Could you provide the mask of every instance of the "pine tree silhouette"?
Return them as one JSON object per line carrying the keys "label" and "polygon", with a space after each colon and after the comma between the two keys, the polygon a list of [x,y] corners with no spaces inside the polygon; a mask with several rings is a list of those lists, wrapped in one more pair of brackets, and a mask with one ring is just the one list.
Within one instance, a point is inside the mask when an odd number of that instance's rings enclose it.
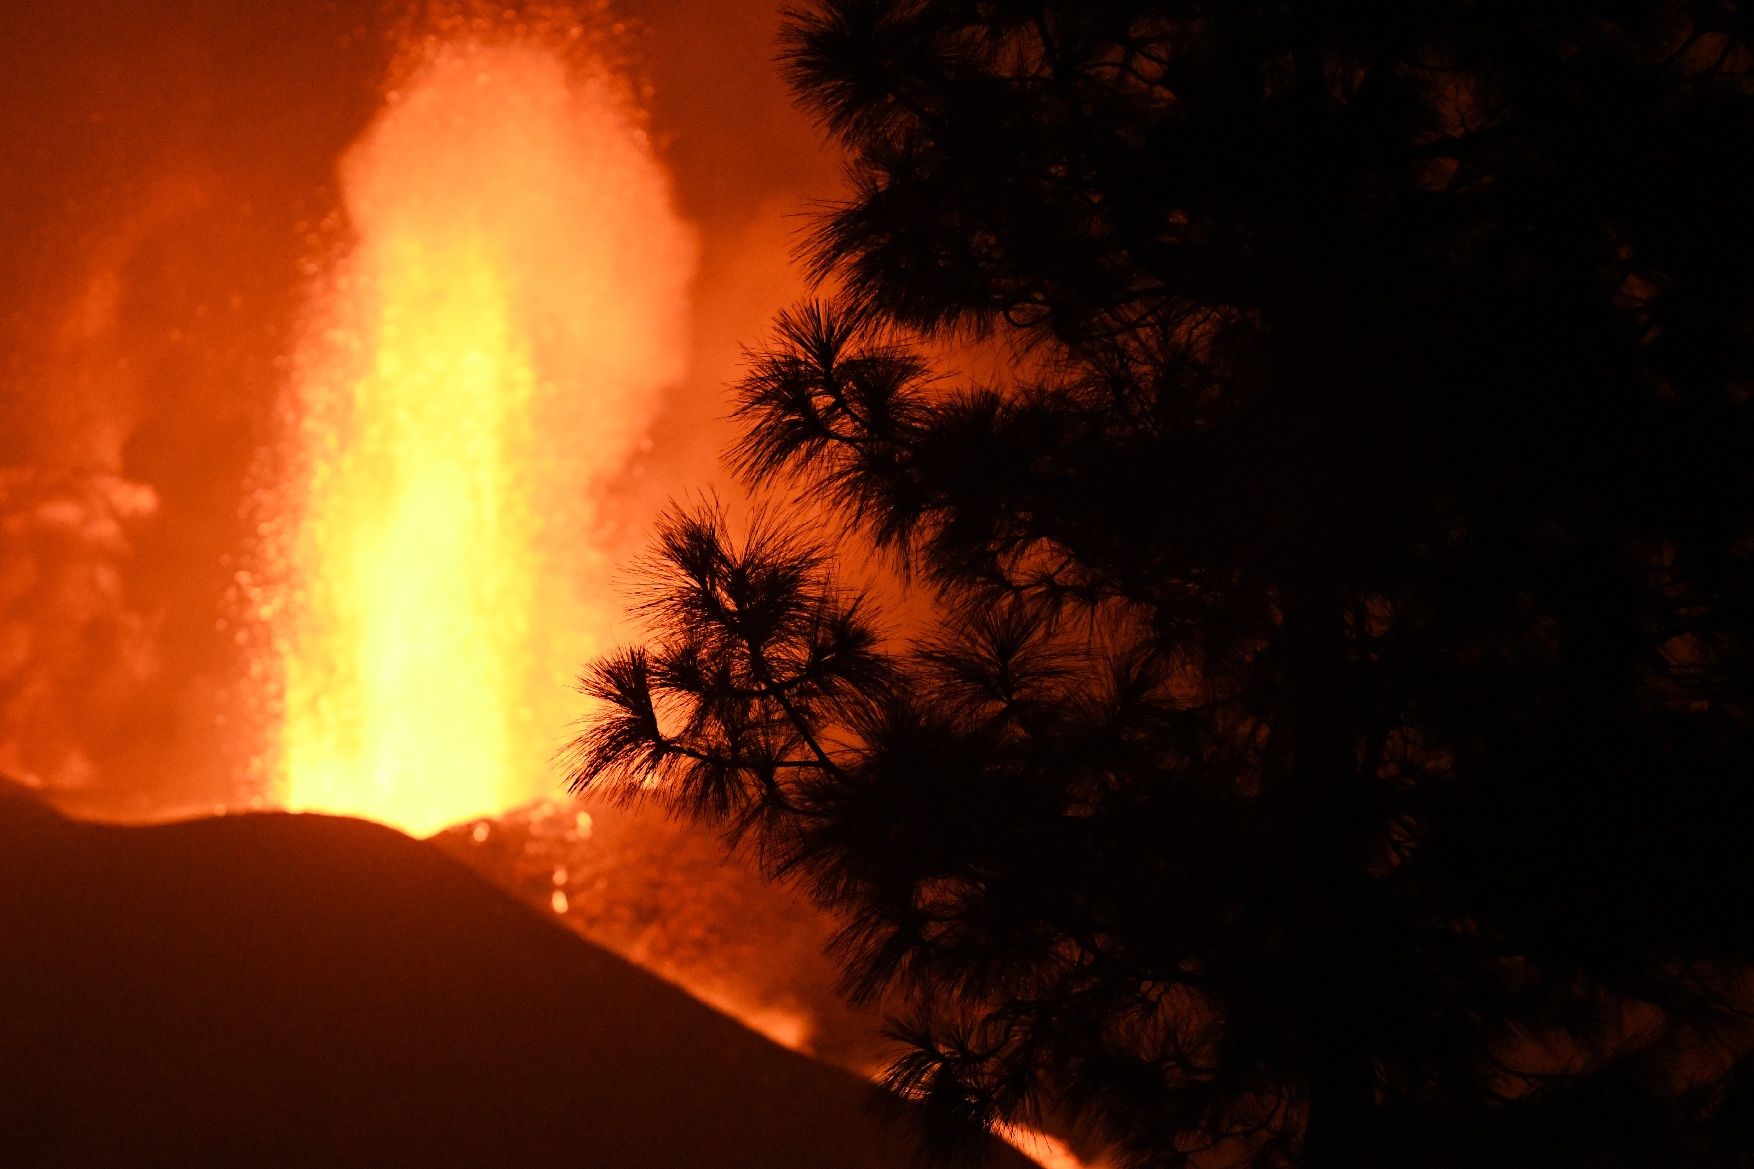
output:
{"label": "pine tree silhouette", "polygon": [[[754,486],[790,483],[833,506],[935,597],[936,631],[904,646],[886,639],[866,600],[836,585],[833,553],[770,516],[739,541],[711,506],[667,515],[646,608],[652,639],[593,666],[585,685],[605,705],[578,739],[574,783],[718,821],[851,922],[838,943],[850,993],[895,1004],[910,1048],[890,1082],[929,1104],[947,1141],[968,1121],[1043,1120],[1086,1130],[1138,1165],[1511,1166],[1749,1165],[1754,933],[1754,441],[1754,229],[1740,169],[1754,143],[1749,19],[1736,4],[1672,0],[1147,3],[1142,0],[822,0],[792,15],[784,59],[797,93],[846,149],[853,195],[822,216],[808,256],[838,296],[787,313],[739,386],[737,467]],[[942,380],[920,342],[970,333],[1011,345],[1018,384],[999,389]]]}

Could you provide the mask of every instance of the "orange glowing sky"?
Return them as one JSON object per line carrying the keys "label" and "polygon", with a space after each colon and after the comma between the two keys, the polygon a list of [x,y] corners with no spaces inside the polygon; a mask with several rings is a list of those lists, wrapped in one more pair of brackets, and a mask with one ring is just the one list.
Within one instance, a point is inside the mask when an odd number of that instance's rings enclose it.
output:
{"label": "orange glowing sky", "polygon": [[[723,396],[743,345],[761,340],[773,312],[803,291],[788,255],[808,199],[833,193],[836,163],[789,100],[772,61],[779,6],[747,0],[513,0],[463,31],[432,16],[457,4],[330,0],[264,6],[233,0],[69,0],[42,11],[0,46],[0,148],[13,163],[1,177],[0,368],[12,388],[0,403],[0,479],[9,583],[0,600],[0,765],[87,814],[145,820],[287,797],[307,806],[366,806],[288,790],[286,714],[302,708],[330,760],[409,752],[339,716],[335,678],[373,673],[332,649],[295,668],[287,654],[353,619],[337,598],[343,561],[398,599],[398,620],[413,621],[410,593],[366,561],[407,562],[389,543],[413,541],[422,498],[444,512],[435,483],[414,492],[391,450],[424,422],[379,369],[427,312],[462,317],[485,333],[441,329],[449,353],[402,364],[414,380],[454,381],[438,367],[495,352],[495,402],[529,392],[534,450],[516,451],[516,411],[499,420],[498,472],[477,461],[442,488],[479,500],[492,481],[553,484],[532,513],[486,508],[549,555],[569,599],[542,598],[521,659],[492,655],[525,698],[488,721],[526,744],[510,794],[549,783],[548,753],[581,710],[557,675],[564,641],[567,679],[602,636],[601,608],[622,608],[610,571],[640,550],[639,530],[667,495],[716,478]],[[293,514],[368,527],[360,484],[373,484],[385,541],[332,558],[320,573],[301,558],[341,539],[289,523]],[[350,455],[317,474],[319,444],[340,439],[356,391],[388,411]],[[388,686],[435,673],[412,648],[371,658]],[[646,268],[643,246],[692,237],[697,256]],[[478,580],[467,604],[502,604],[524,586]],[[662,188],[658,238],[650,235],[641,186]],[[292,435],[292,403],[313,405],[314,422]],[[570,36],[555,14],[571,12],[586,35]],[[452,633],[446,661],[475,640]]]}

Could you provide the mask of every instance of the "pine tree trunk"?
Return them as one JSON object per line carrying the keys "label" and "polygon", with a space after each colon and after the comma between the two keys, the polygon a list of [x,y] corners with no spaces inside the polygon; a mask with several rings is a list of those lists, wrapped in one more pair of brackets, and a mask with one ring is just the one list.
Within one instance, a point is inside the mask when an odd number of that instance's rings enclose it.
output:
{"label": "pine tree trunk", "polygon": [[1312,996],[1315,1013],[1305,1019],[1307,1111],[1303,1159],[1304,1169],[1369,1169],[1376,1164],[1374,1066],[1369,1035],[1364,1031],[1361,1005],[1347,987],[1329,987],[1331,994]]}
{"label": "pine tree trunk", "polygon": [[1282,593],[1285,715],[1293,755],[1283,789],[1275,801],[1295,887],[1289,891],[1289,925],[1307,1104],[1303,1154],[1304,1169],[1366,1169],[1374,1163],[1375,1077],[1368,1014],[1368,880],[1365,870],[1365,778],[1359,775],[1350,728],[1356,717],[1348,701],[1344,622],[1339,590],[1323,580],[1306,580]]}

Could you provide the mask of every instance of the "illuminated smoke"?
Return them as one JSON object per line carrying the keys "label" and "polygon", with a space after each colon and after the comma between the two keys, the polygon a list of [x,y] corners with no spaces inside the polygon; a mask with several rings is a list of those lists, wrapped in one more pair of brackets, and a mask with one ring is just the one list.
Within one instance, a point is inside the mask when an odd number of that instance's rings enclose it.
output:
{"label": "illuminated smoke", "polygon": [[63,793],[79,790],[96,779],[88,741],[94,730],[116,722],[134,691],[150,678],[156,666],[153,623],[129,602],[122,573],[138,529],[158,508],[152,489],[110,473],[85,470],[57,474],[19,467],[0,469],[0,776],[10,776]]}
{"label": "illuminated smoke", "polygon": [[602,499],[639,449],[665,389],[685,372],[685,304],[694,251],[624,84],[605,68],[584,63],[555,28],[502,34],[467,29],[425,41],[374,123],[343,159],[341,175],[352,243],[319,280],[305,337],[295,357],[281,489],[270,494],[271,583],[256,595],[267,635],[265,681],[278,692],[279,727],[267,761],[287,807],[366,815],[419,833],[525,802],[551,785],[550,756],[576,709],[567,683],[579,664],[606,646],[619,604],[605,586],[605,566],[615,560]]}
{"label": "illuminated smoke", "polygon": [[51,324],[34,334],[15,383],[0,388],[0,556],[0,772],[63,795],[84,794],[101,782],[96,756],[124,729],[140,694],[160,669],[156,616],[142,609],[127,580],[139,545],[161,507],[158,492],[130,476],[126,453],[139,419],[142,391],[137,370],[141,331],[130,327],[127,272],[157,235],[199,205],[198,183],[183,176],[164,176],[149,184],[138,204],[91,235],[67,288],[34,310]]}

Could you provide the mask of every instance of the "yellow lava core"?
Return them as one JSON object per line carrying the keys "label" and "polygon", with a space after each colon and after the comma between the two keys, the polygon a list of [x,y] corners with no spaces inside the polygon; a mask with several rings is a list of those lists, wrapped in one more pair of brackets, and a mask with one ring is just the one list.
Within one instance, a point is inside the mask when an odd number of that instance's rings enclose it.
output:
{"label": "yellow lava core", "polygon": [[608,71],[525,37],[432,39],[340,169],[352,244],[316,281],[308,324],[294,357],[282,485],[273,493],[270,580],[262,598],[279,719],[267,762],[285,807],[362,815],[420,834],[529,801],[552,787],[551,756],[569,721],[569,678],[612,637],[615,607],[602,568],[614,557],[602,504],[608,481],[628,467],[667,388],[681,376],[693,245],[625,89]]}

